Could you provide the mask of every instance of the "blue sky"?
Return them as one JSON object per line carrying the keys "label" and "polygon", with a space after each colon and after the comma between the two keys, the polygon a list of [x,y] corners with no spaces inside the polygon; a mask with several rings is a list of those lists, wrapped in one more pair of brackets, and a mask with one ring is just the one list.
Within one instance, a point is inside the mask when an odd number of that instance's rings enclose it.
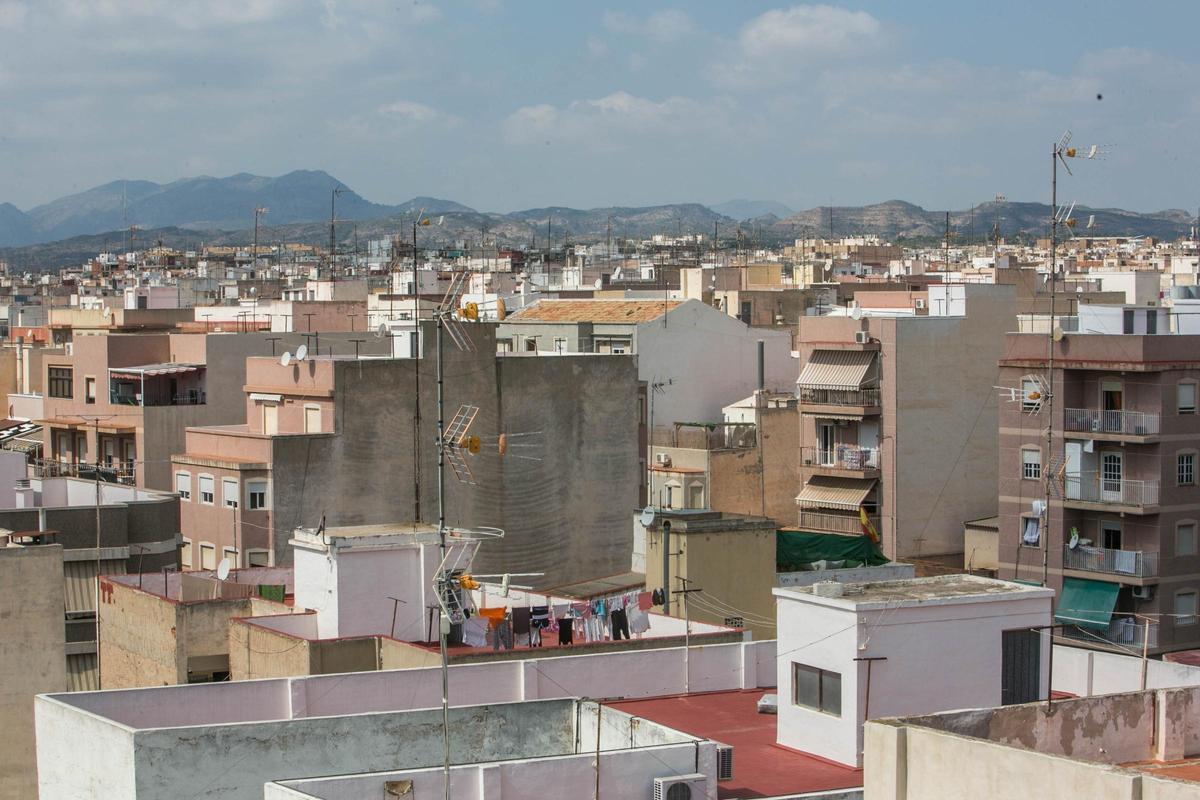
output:
{"label": "blue sky", "polygon": [[1077,142],[1110,145],[1106,160],[1081,165],[1060,194],[1084,204],[1149,210],[1200,205],[1200,46],[1200,2],[892,2],[847,4],[579,2],[522,0],[0,0],[0,197],[22,208],[117,178],[164,181],[200,174],[279,174],[300,168],[325,169],[371,200],[392,203],[425,193],[500,212],[543,205],[600,206],[749,198],[779,200],[795,208],[906,199],[932,209],[960,208],[1004,192],[1011,200],[1048,200],[1049,146],[1069,126]]}

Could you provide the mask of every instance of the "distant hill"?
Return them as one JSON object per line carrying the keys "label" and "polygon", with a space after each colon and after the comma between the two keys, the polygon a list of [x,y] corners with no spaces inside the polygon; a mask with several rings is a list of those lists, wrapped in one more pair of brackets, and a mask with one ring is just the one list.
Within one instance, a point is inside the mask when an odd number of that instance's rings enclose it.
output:
{"label": "distant hill", "polygon": [[782,219],[795,214],[794,210],[783,204],[775,201],[763,200],[735,199],[707,206],[713,211],[719,214],[739,221],[757,219],[772,216]]}
{"label": "distant hill", "polygon": [[274,178],[242,173],[224,178],[202,177],[188,178],[162,185],[146,181],[115,181],[33,208],[23,214],[7,204],[20,218],[0,207],[0,245],[20,245],[47,242],[124,229],[131,224],[143,229],[174,227],[207,231],[239,229],[252,224],[254,207],[269,208],[264,224],[274,226],[329,220],[331,191],[339,186],[345,189],[337,198],[336,210],[339,220],[368,220],[425,209],[429,213],[449,211],[467,212],[472,209],[452,201],[421,196],[396,207],[367,201],[324,171],[296,171]]}

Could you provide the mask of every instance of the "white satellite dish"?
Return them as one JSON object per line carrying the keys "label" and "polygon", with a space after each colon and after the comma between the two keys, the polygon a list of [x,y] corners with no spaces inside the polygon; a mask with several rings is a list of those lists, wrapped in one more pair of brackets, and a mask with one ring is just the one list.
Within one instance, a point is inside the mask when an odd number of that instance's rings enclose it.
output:
{"label": "white satellite dish", "polygon": [[648,505],[641,513],[639,520],[643,527],[649,527],[654,523],[656,516],[655,510],[653,506]]}
{"label": "white satellite dish", "polygon": [[1096,222],[1096,218],[1094,214],[1088,216],[1088,220],[1086,226],[1087,229],[1091,229],[1095,227]]}
{"label": "white satellite dish", "polygon": [[1086,156],[1087,159],[1093,159],[1097,156],[1098,152],[1098,145],[1093,144],[1090,147]]}
{"label": "white satellite dish", "polygon": [[304,361],[308,354],[308,349],[305,344],[301,344],[296,350],[295,357],[297,361]]}
{"label": "white satellite dish", "polygon": [[112,311],[111,307],[104,307],[103,311],[103,315],[104,319],[109,319],[112,315]]}
{"label": "white satellite dish", "polygon": [[863,316],[863,312],[861,306],[855,305],[851,310],[849,314],[850,317],[855,320],[861,320]]}
{"label": "white satellite dish", "polygon": [[1071,535],[1068,544],[1068,548],[1072,550],[1076,549],[1079,544],[1079,536],[1076,530],[1072,529]]}
{"label": "white satellite dish", "polygon": [[286,367],[290,365],[293,357],[290,351],[285,351],[285,353],[281,355],[280,362],[281,366]]}
{"label": "white satellite dish", "polygon": [[226,557],[221,560],[217,567],[216,574],[217,578],[223,581],[227,579],[230,573],[231,567],[230,559]]}
{"label": "white satellite dish", "polygon": [[1051,337],[1053,341],[1057,342],[1061,341],[1064,337],[1064,333],[1063,329],[1059,326],[1055,325],[1052,331]]}
{"label": "white satellite dish", "polygon": [[598,278],[593,283],[594,289],[601,289],[603,285],[602,279]]}
{"label": "white satellite dish", "polygon": [[388,335],[388,329],[386,323],[381,323],[378,327],[375,332],[375,337],[382,339]]}

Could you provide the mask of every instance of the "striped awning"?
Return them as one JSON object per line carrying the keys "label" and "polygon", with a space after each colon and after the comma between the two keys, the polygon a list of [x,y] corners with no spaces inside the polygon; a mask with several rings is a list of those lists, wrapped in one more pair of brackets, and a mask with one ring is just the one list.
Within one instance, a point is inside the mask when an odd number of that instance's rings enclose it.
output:
{"label": "striped awning", "polygon": [[856,511],[860,508],[875,485],[876,481],[872,479],[859,479],[825,476],[814,476],[809,479],[796,499],[798,506],[809,508],[825,508]]}
{"label": "striped awning", "polygon": [[800,388],[856,390],[862,387],[867,381],[869,372],[875,361],[876,355],[875,351],[851,350],[815,350],[803,368],[797,383]]}
{"label": "striped awning", "polygon": [[205,368],[203,364],[169,363],[160,363],[139,366],[116,368],[110,368],[109,372],[111,378],[136,380],[146,377],[190,373]]}
{"label": "striped awning", "polygon": [[68,691],[74,692],[83,691],[95,691],[99,689],[98,659],[96,652],[71,654],[66,656],[66,662],[68,685]]}

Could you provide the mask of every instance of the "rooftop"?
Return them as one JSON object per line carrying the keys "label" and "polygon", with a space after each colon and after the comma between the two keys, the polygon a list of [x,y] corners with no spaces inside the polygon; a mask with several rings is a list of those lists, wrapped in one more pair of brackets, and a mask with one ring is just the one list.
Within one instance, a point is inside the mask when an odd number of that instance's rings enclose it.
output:
{"label": "rooftop", "polygon": [[971,575],[953,574],[900,580],[845,584],[842,595],[837,597],[825,597],[814,593],[814,587],[798,587],[774,590],[777,596],[808,600],[824,604],[854,607],[867,606],[899,606],[926,603],[945,603],[963,600],[979,601],[987,598],[1004,599],[1015,599],[1023,595],[1029,597],[1053,597],[1052,589]]}
{"label": "rooftop", "polygon": [[859,787],[863,786],[863,772],[776,744],[776,715],[758,714],[756,705],[759,698],[768,693],[762,690],[726,691],[608,703],[611,707],[683,732],[731,745],[734,750],[734,780],[718,784],[718,798],[761,798]]}
{"label": "rooftop", "polygon": [[580,299],[576,300],[540,300],[534,305],[509,315],[506,321],[527,322],[547,322],[642,323],[660,318],[665,311],[671,311],[685,301],[603,300]]}

